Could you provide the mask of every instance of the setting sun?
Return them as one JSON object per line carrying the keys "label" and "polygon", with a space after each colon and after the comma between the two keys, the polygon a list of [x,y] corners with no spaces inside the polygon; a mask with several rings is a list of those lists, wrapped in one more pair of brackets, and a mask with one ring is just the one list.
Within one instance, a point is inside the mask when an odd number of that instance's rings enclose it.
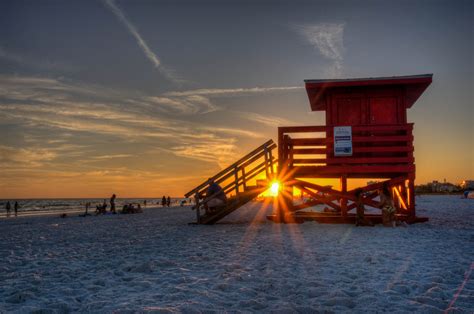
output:
{"label": "setting sun", "polygon": [[278,196],[279,189],[280,185],[278,181],[273,181],[275,182],[272,182],[271,186],[269,191],[270,191],[269,195],[272,196]]}

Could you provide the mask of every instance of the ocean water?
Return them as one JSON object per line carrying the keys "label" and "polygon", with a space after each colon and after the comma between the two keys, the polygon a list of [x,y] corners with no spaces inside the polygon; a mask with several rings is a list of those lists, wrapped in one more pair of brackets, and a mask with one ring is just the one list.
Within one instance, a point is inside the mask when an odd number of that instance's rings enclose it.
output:
{"label": "ocean water", "polygon": [[[7,201],[10,201],[11,207],[11,211],[13,214],[13,206],[16,200],[19,204],[19,212],[50,211],[76,211],[85,210],[85,204],[89,202],[91,203],[89,210],[89,212],[94,212],[97,205],[101,205],[105,200],[108,206],[106,210],[110,210],[110,198],[105,199],[101,198],[80,198],[76,199],[16,199],[10,200],[4,199],[0,200],[0,213],[4,214],[6,211],[6,205]],[[152,207],[161,206],[161,198],[117,198],[115,202],[117,210],[122,210],[123,205],[132,203],[133,205],[140,204],[143,208],[146,200],[146,207]],[[179,206],[184,199],[188,205],[191,199],[179,198],[171,198],[170,206]]]}

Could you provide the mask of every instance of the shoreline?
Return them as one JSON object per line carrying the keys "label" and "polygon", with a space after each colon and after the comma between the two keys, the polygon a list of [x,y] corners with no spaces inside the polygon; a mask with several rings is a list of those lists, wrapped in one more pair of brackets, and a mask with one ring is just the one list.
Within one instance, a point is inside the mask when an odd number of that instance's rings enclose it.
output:
{"label": "shoreline", "polygon": [[[85,210],[71,209],[52,209],[48,210],[24,211],[19,211],[17,217],[14,216],[13,210],[8,218],[6,215],[6,211],[2,211],[0,214],[0,219],[11,220],[9,219],[24,218],[31,217],[48,216],[52,216],[57,215],[58,217],[62,214],[81,214],[85,213]],[[158,209],[163,208],[160,206],[154,206],[150,207],[143,208],[141,209],[146,210]],[[93,209],[88,212],[90,216],[95,217],[95,209]],[[110,211],[107,211],[107,214],[103,215],[96,215],[99,216],[111,216]],[[172,206],[164,208],[180,207],[182,206]],[[118,213],[116,214],[122,215],[126,215]],[[67,216],[70,217],[76,217],[74,216]]]}

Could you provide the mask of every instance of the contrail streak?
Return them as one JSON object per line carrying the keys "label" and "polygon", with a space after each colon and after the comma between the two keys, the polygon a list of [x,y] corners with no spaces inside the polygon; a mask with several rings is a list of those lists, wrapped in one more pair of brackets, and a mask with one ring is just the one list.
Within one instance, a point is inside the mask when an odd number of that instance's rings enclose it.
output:
{"label": "contrail streak", "polygon": [[151,61],[154,67],[158,68],[161,63],[159,59],[153,51],[149,47],[143,39],[134,25],[128,21],[124,14],[116,4],[114,0],[104,0],[104,2],[116,16],[127,28],[131,34],[136,39],[137,43],[142,50],[145,54],[147,58]]}

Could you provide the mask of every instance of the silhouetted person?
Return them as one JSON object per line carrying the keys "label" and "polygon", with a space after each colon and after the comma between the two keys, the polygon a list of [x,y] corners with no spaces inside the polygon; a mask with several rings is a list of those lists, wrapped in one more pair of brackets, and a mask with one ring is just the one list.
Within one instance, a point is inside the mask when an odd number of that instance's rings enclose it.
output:
{"label": "silhouetted person", "polygon": [[105,198],[104,201],[102,205],[97,205],[96,208],[96,215],[101,214],[105,214],[106,212],[107,204]]}
{"label": "silhouetted person", "polygon": [[167,203],[166,197],[164,195],[162,198],[162,202],[161,203],[162,207],[165,207]]}
{"label": "silhouetted person", "polygon": [[88,212],[89,208],[90,208],[91,204],[90,202],[86,202],[85,207],[85,212],[82,216],[84,217],[90,215]]}
{"label": "silhouetted person", "polygon": [[16,201],[15,200],[14,209],[15,217],[17,217],[19,206],[18,202]]}
{"label": "silhouetted person", "polygon": [[168,197],[167,200],[167,207],[170,207],[171,200],[169,195]]}
{"label": "silhouetted person", "polygon": [[225,193],[219,184],[218,184],[211,178],[209,178],[208,181],[209,186],[206,193],[206,196],[203,202],[205,204],[205,208],[211,212],[215,210],[220,207],[222,207],[226,205],[227,198]]}
{"label": "silhouetted person", "polygon": [[144,205],[145,209],[147,205],[147,202],[148,201],[144,200]]}
{"label": "silhouetted person", "polygon": [[6,213],[7,217],[10,217],[11,205],[9,201],[6,203],[5,210],[6,208]]}
{"label": "silhouetted person", "polygon": [[113,194],[110,200],[111,210],[110,209],[111,213],[115,214],[116,213],[115,204],[116,195],[114,194]]}

